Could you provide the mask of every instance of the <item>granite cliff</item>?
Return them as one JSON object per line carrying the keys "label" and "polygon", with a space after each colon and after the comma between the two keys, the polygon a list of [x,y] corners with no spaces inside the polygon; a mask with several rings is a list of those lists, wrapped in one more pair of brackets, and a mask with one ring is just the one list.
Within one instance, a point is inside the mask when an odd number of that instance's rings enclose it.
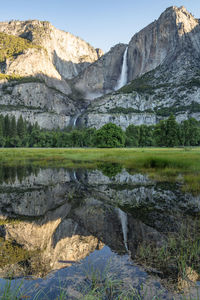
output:
{"label": "granite cliff", "polygon": [[[119,90],[115,92],[116,80],[111,89],[113,92],[92,102],[82,119],[83,124],[89,127],[94,127],[98,128],[108,122],[112,122],[120,126],[124,129],[131,124],[139,125],[144,124],[149,125],[157,123],[161,119],[168,117],[171,113],[175,114],[177,121],[180,122],[190,117],[200,120],[200,59],[200,27],[199,20],[194,18],[184,7],[170,7],[158,19],[138,33],[132,38],[128,46],[127,57],[127,85],[123,87]],[[89,68],[80,74],[83,80]],[[92,66],[97,65],[95,62]]]}
{"label": "granite cliff", "polygon": [[[179,122],[192,116],[200,121],[200,22],[189,13],[183,6],[178,8],[174,6],[165,10],[158,19],[134,35],[128,45],[119,44],[111,48],[109,52],[104,55],[100,49],[95,49],[84,41],[70,34],[54,28],[49,22],[31,21],[12,21],[8,23],[0,23],[0,34],[4,34],[29,41],[24,50],[9,56],[4,56],[0,63],[1,75],[0,88],[0,101],[1,113],[15,114],[18,118],[20,114],[32,123],[38,120],[39,126],[50,129],[56,127],[63,128],[69,125],[76,125],[77,121],[84,126],[98,128],[109,122],[119,125],[124,129],[131,124],[154,124],[173,113]],[[123,87],[119,86],[119,79],[123,72],[123,65],[127,65],[126,76]],[[17,79],[13,74],[21,76]]]}
{"label": "granite cliff", "polygon": [[77,75],[89,65],[96,60],[103,54],[101,49],[95,49],[86,42],[70,33],[62,31],[57,29],[48,22],[34,21],[22,21],[0,22],[0,42],[1,46],[0,57],[0,106],[2,114],[13,114],[18,118],[20,114],[26,119],[32,123],[37,122],[41,127],[50,129],[55,128],[63,128],[70,125],[71,116],[75,115],[79,110],[82,104],[70,98],[71,88],[68,82],[70,79]]}
{"label": "granite cliff", "polygon": [[[105,169],[105,165],[99,165],[98,169],[94,170],[54,168],[40,168],[32,166],[8,167],[2,167],[0,198],[0,240],[1,244],[0,253],[5,258],[0,260],[0,276],[7,278],[8,274],[12,274],[13,278],[34,275],[34,279],[45,276],[51,272],[48,277],[55,279],[55,272],[66,267],[72,266],[69,270],[72,281],[73,266],[81,272],[86,257],[87,268],[94,262],[88,257],[92,253],[98,257],[97,250],[102,250],[105,258],[107,251],[117,254],[119,259],[116,263],[117,270],[123,271],[122,265],[123,257],[129,256],[125,263],[131,260],[131,269],[137,259],[137,254],[142,243],[159,247],[168,242],[168,233],[171,241],[172,237],[183,234],[183,223],[187,224],[187,230],[192,233],[198,226],[195,217],[199,215],[200,209],[200,196],[182,192],[182,182],[158,182],[146,175],[138,173],[130,174],[127,169],[119,168],[110,176],[109,168]],[[159,264],[151,270],[150,275],[155,274],[163,279],[163,273],[159,271]],[[141,261],[138,266],[141,272],[143,268],[149,268]],[[109,256],[109,263],[115,262]],[[174,271],[174,278],[178,274]],[[98,264],[99,258],[94,261]]]}

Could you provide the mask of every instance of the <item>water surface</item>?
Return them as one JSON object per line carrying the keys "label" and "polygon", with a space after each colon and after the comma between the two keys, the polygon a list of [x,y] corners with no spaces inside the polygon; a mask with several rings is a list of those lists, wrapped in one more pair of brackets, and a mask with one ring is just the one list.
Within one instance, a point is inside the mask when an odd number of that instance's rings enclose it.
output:
{"label": "water surface", "polygon": [[[1,217],[0,236],[1,249],[0,262],[1,287],[6,283],[6,278],[12,278],[13,288],[23,281],[22,286],[26,295],[33,299],[36,294],[39,299],[54,299],[62,291],[66,292],[69,299],[79,299],[89,291],[94,276],[101,283],[108,277],[114,279],[122,280],[128,288],[135,289],[135,299],[139,299],[140,295],[145,299],[153,299],[156,294],[158,299],[183,299],[181,294],[176,291],[186,284],[179,281],[180,274],[176,271],[176,262],[171,266],[166,266],[166,270],[158,264],[154,265],[147,260],[141,258],[141,246],[161,247],[168,243],[169,235],[181,236],[184,227],[198,232],[198,224],[200,208],[200,196],[194,196],[188,193],[183,193],[180,183],[157,182],[142,174],[130,174],[119,165],[102,164],[98,170],[53,168],[25,167],[2,167],[0,171],[0,213]],[[186,270],[194,269],[197,275],[188,285],[190,295],[197,297],[199,265],[185,265]]]}

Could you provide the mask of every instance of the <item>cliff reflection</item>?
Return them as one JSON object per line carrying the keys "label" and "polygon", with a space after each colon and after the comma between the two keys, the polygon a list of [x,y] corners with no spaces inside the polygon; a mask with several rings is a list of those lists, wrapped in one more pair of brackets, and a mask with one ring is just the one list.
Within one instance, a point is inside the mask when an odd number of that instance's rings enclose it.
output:
{"label": "cliff reflection", "polygon": [[[16,260],[5,260],[0,263],[0,276],[5,277],[11,272],[13,277],[20,276],[34,275],[38,277],[43,276],[51,271],[63,268],[81,260],[96,250],[101,250],[106,244],[114,252],[120,255],[128,253],[131,258],[146,266],[149,271],[164,277],[170,276],[174,272],[177,281],[180,275],[178,261],[169,264],[171,271],[167,268],[160,265],[160,261],[156,260],[162,251],[167,251],[171,255],[172,241],[180,251],[189,249],[195,251],[190,246],[190,242],[195,243],[199,238],[199,223],[194,215],[198,215],[200,208],[200,199],[189,194],[183,194],[178,184],[162,183],[154,182],[144,175],[140,174],[131,175],[124,169],[117,174],[112,173],[112,176],[106,176],[99,170],[90,170],[42,169],[30,170],[24,172],[25,176],[19,180],[14,170],[11,177],[4,178],[1,185],[0,196],[0,209],[1,219],[0,233],[2,246],[9,242],[10,252],[13,257],[16,249],[23,249],[23,255],[16,255]],[[192,234],[184,240],[186,244],[182,248],[178,246],[176,236],[184,237],[181,233],[183,229],[183,213],[185,218]],[[198,252],[191,258],[183,260],[187,268],[192,267],[194,263],[199,267],[199,262],[196,257]],[[182,245],[183,240],[179,239],[178,244]],[[2,252],[2,257],[7,254]],[[151,261],[147,259],[151,257]]]}

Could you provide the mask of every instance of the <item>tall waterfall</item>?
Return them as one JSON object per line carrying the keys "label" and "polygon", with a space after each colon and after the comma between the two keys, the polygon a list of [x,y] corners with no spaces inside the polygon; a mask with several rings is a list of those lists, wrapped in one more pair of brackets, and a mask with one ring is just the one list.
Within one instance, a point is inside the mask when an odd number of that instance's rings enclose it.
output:
{"label": "tall waterfall", "polygon": [[117,210],[118,212],[118,216],[120,220],[122,228],[124,243],[125,247],[127,251],[128,252],[129,252],[127,243],[128,227],[128,223],[127,214],[124,212],[119,208]]}
{"label": "tall waterfall", "polygon": [[120,89],[122,87],[127,84],[128,78],[128,65],[127,61],[128,47],[127,47],[124,52],[123,57],[123,61],[122,66],[121,73],[116,86],[115,89],[116,90]]}

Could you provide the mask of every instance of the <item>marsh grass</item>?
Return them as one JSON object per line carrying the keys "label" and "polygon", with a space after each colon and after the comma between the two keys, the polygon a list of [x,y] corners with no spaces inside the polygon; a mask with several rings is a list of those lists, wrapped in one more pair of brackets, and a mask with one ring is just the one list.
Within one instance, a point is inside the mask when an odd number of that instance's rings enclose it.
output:
{"label": "marsh grass", "polygon": [[[106,277],[104,281],[100,281],[96,278],[95,282],[94,282],[93,286],[85,288],[81,291],[84,295],[79,294],[79,300],[104,300],[102,299],[109,300],[141,300],[145,299],[152,300],[159,300],[162,293],[162,290],[157,297],[155,294],[153,297],[147,289],[143,289],[142,284],[139,288],[140,292],[137,289],[130,286],[129,288],[125,287],[123,281],[117,280],[110,277]],[[17,286],[13,288],[10,280],[7,280],[6,284],[2,289],[0,286],[0,300],[20,300],[24,299],[41,300],[50,300],[52,299],[47,293],[40,289],[36,292],[34,296],[30,296],[30,292],[23,289],[23,280]],[[65,300],[72,299],[65,291],[64,292],[61,286],[55,299],[56,300]],[[73,299],[78,299],[78,298],[73,297]],[[148,298],[145,297],[149,294]]]}
{"label": "marsh grass", "polygon": [[[13,282],[9,279],[8,279],[3,287],[0,286],[0,300],[20,300],[24,299],[41,300],[50,300],[53,298],[50,298],[46,292],[42,289],[38,289],[35,294],[31,296],[32,292],[33,291],[24,288],[23,285],[24,281],[22,279],[17,285],[13,286],[12,283]],[[59,287],[58,295],[56,296],[56,300],[64,300],[69,299],[66,293],[66,292],[63,291],[61,287]]]}
{"label": "marsh grass", "polygon": [[85,284],[81,286],[80,292],[83,295],[82,300],[103,300],[101,299],[110,300],[140,300],[144,299],[153,300],[158,300],[163,293],[163,290],[158,291],[158,295],[154,295],[150,288],[146,287],[141,284],[139,287],[135,288],[129,283],[122,279],[119,279],[117,274],[112,274],[111,269],[110,262],[108,262],[103,272],[93,266],[89,264],[88,269],[86,273]]}
{"label": "marsh grass", "polygon": [[19,300],[23,298],[24,298],[25,294],[22,292],[22,288],[23,282],[22,280],[16,287],[11,286],[11,280],[7,280],[5,286],[3,287],[0,286],[0,299],[3,300]]}
{"label": "marsh grass", "polygon": [[169,283],[175,289],[180,288],[180,284],[178,282],[182,281],[187,281],[194,284],[193,279],[187,279],[193,274],[188,274],[188,270],[195,275],[196,279],[194,280],[200,279],[200,235],[200,220],[195,217],[194,222],[190,223],[185,220],[181,226],[180,230],[178,232],[168,233],[166,235],[168,240],[161,246],[156,245],[156,243],[148,243],[144,242],[140,244],[137,250],[136,259],[140,264],[144,264],[148,269],[149,267],[158,270],[160,273],[160,277]]}
{"label": "marsh grass", "polygon": [[153,179],[159,181],[179,181],[180,174],[183,179],[181,182],[183,192],[190,192],[195,195],[200,194],[200,148],[188,149],[182,148],[135,148],[131,149],[127,148],[121,149],[99,149],[93,148],[89,149],[81,148],[66,149],[62,148],[51,149],[47,148],[48,149],[17,148],[19,149],[0,149],[0,164],[8,166],[20,166],[31,165],[41,167],[58,167],[77,168],[98,169],[100,165],[112,164],[112,166],[120,165],[133,174],[138,172],[148,174]]}
{"label": "marsh grass", "polygon": [[[77,295],[76,293],[72,298],[67,292],[66,287],[63,287],[61,283],[58,288],[57,294],[55,299],[58,300],[78,299],[83,300],[158,300],[165,299],[165,290],[161,288],[155,292],[149,287],[142,284],[136,287],[136,288],[124,281],[114,277],[108,273],[103,273],[103,277],[99,270],[94,268],[92,273],[86,275],[84,284],[81,285],[77,291]],[[51,300],[52,298],[50,294],[44,290],[39,287],[33,296],[32,290],[25,290],[23,286],[23,280],[13,287],[11,280],[7,280],[6,285],[3,287],[0,286],[0,300],[19,300],[32,298],[30,299],[35,300]],[[198,289],[195,298],[188,293],[183,295],[180,299],[185,300],[200,300]],[[172,296],[171,299],[174,300],[177,298]]]}

